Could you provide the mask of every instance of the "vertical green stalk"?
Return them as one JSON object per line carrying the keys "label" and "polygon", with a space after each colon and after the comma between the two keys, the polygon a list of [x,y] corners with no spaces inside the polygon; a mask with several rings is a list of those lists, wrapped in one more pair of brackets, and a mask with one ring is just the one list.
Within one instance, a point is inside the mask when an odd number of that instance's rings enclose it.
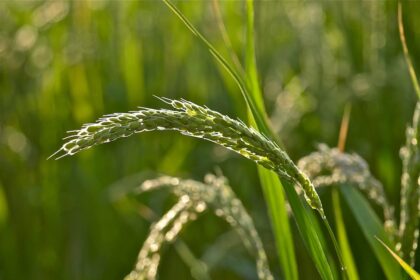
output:
{"label": "vertical green stalk", "polygon": [[413,86],[418,98],[420,98],[420,88],[418,80],[415,71],[414,67],[412,63],[406,41],[402,16],[402,5],[400,1],[398,3],[398,25],[400,38],[403,50],[404,56],[408,69],[410,77],[412,81]]}
{"label": "vertical green stalk", "polygon": [[260,113],[265,113],[264,104],[258,76],[256,61],[255,41],[254,32],[254,19],[255,15],[254,10],[254,0],[247,0],[247,30],[245,64],[248,86],[251,94],[257,106]]}
{"label": "vertical green stalk", "polygon": [[[298,273],[292,235],[285,206],[286,204],[282,183],[276,174],[261,167],[258,167],[258,172],[265,199],[268,206],[269,214],[274,233],[278,255],[283,272],[286,279],[298,280]],[[252,0],[247,0],[247,29],[246,52],[246,63],[245,68],[247,85],[251,94],[251,97],[255,102],[258,109],[258,113],[264,116],[263,119],[267,121],[262,95],[258,78],[256,62],[254,30],[254,5]],[[254,114],[249,111],[249,119],[252,124]],[[257,126],[260,130],[265,128]],[[270,130],[270,135],[274,134]]]}
{"label": "vertical green stalk", "polygon": [[400,269],[397,264],[387,251],[375,238],[378,238],[384,241],[388,246],[393,247],[393,245],[380,220],[365,198],[361,195],[359,191],[347,185],[340,186],[340,190],[345,200],[362,231],[365,237],[383,270],[386,277],[391,280],[398,279],[403,279],[401,276]]}
{"label": "vertical green stalk", "polygon": [[[333,275],[325,254],[320,253],[325,249],[319,239],[322,234],[319,230],[319,226],[313,226],[317,221],[314,216],[307,212],[298,198],[293,186],[289,184],[285,186],[287,195],[293,211],[301,234],[307,247],[310,251],[311,255],[320,274],[323,279],[332,279]],[[254,29],[254,19],[255,15],[254,8],[254,0],[247,0],[247,33],[245,62],[246,80],[251,97],[258,108],[258,113],[260,113],[265,121],[267,121],[263,98],[259,81],[256,60]],[[271,180],[271,186],[265,183],[269,180],[264,180],[263,177],[271,174],[259,172],[260,178],[263,189],[273,189],[272,195],[279,196],[278,192],[282,186],[282,182],[277,178]],[[335,238],[325,217],[322,217],[325,224],[331,236],[334,243]],[[276,207],[271,198],[265,198],[270,208]],[[277,138],[271,129],[267,134]],[[335,246],[338,256],[341,262],[339,248]],[[293,266],[296,267],[296,261],[294,260]],[[252,122],[252,115],[249,120]],[[267,123],[266,127],[270,127]],[[294,250],[293,255],[294,258]]]}
{"label": "vertical green stalk", "polygon": [[326,249],[324,246],[323,234],[320,230],[319,224],[313,212],[306,209],[292,185],[287,182],[283,182],[285,191],[298,227],[299,232],[306,247],[307,248],[322,279],[334,279],[332,271],[326,255]]}
{"label": "vertical green stalk", "polygon": [[333,188],[332,193],[332,198],[333,206],[335,217],[336,227],[338,239],[343,258],[344,265],[346,266],[347,273],[349,280],[359,280],[359,278],[354,260],[348,240],[347,236],[343,217],[341,209],[341,206],[339,194],[337,190]]}
{"label": "vertical green stalk", "polygon": [[[249,122],[264,134],[277,140],[276,136],[269,127],[267,119],[257,73],[254,42],[254,16],[253,1],[247,0],[247,20],[246,73],[247,77],[242,77],[235,69],[193,25],[189,21],[169,0],[162,0],[170,9],[203,44],[207,47],[209,51],[233,78],[239,87],[243,97],[249,109]],[[272,221],[275,236],[277,244],[277,248],[281,248],[279,255],[282,267],[288,279],[298,279],[297,268],[289,222],[285,214],[285,203],[282,191],[282,184],[277,176],[265,171],[260,171],[260,178]],[[320,240],[323,236],[318,227],[313,225],[319,223],[313,214],[305,208],[295,190],[293,185],[289,184],[284,184],[283,186],[293,210],[300,233],[320,274],[323,279],[334,279],[326,255],[326,248],[322,244]]]}
{"label": "vertical green stalk", "polygon": [[266,201],[276,243],[277,251],[281,267],[283,271],[285,279],[298,280],[298,273],[296,259],[291,231],[287,212],[285,207],[286,203],[286,200],[283,188],[280,181],[275,173],[260,166],[258,166],[258,172],[265,199]]}

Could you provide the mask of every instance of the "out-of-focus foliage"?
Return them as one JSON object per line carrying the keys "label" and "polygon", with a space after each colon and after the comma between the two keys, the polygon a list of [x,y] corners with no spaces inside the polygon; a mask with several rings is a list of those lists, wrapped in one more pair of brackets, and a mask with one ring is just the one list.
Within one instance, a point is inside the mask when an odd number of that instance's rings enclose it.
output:
{"label": "out-of-focus foliage", "polygon": [[[0,1],[0,279],[121,279],[130,271],[149,229],[146,203],[160,216],[168,210],[173,201],[163,193],[122,200],[113,199],[114,187],[142,182],[137,172],[151,170],[178,176],[199,179],[217,166],[221,168],[254,220],[261,235],[274,273],[279,276],[272,234],[254,165],[225,150],[168,132],[128,138],[57,162],[45,159],[61,145],[65,131],[94,120],[103,114],[134,109],[138,106],[161,106],[152,94],[174,98],[182,97],[230,115],[245,118],[244,104],[234,83],[168,9],[159,1],[17,1]],[[383,183],[387,197],[395,205],[399,203],[401,164],[397,153],[404,142],[406,124],[410,122],[416,99],[407,72],[397,32],[396,3],[389,1],[309,1],[256,1],[256,43],[261,82],[273,125],[279,132],[291,157],[297,159],[311,152],[319,141],[335,146],[344,105],[350,101],[353,105],[347,148],[360,154],[369,164],[373,175]],[[204,216],[180,236],[192,252],[213,266],[211,276],[215,279],[245,279],[254,273],[253,259],[235,239],[225,234],[230,226],[210,215]],[[348,208],[343,204],[343,214],[359,276],[366,279],[382,279],[383,274]],[[176,4],[223,53],[225,49],[209,1],[181,1]],[[244,4],[240,1],[221,1],[222,13],[235,50],[243,57],[245,38],[245,21]],[[407,41],[415,68],[420,69],[420,3],[410,2],[404,4],[404,19]],[[190,269],[174,247],[168,247],[162,257],[160,279],[191,279]],[[312,279],[316,272],[300,240],[295,238],[300,279]],[[321,196],[328,217],[332,212],[330,197],[327,192]]]}

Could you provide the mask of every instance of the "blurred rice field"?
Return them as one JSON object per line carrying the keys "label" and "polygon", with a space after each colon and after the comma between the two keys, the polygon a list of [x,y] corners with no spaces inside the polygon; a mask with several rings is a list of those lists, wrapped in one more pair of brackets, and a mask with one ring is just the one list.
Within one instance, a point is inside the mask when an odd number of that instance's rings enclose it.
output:
{"label": "blurred rice field", "polygon": [[[154,216],[163,214],[175,200],[168,193],[159,192],[138,196],[126,195],[127,189],[156,174],[165,174],[201,180],[206,173],[220,169],[251,214],[262,237],[274,274],[280,276],[273,238],[255,166],[232,152],[169,132],[135,136],[84,152],[77,156],[56,161],[47,159],[61,144],[66,132],[108,113],[134,110],[139,106],[165,107],[154,95],[190,100],[234,117],[246,118],[245,105],[234,82],[175,16],[159,1],[15,1],[0,1],[0,279],[121,279],[130,272]],[[318,142],[336,146],[341,118],[346,104],[353,105],[346,150],[357,152],[369,162],[373,174],[384,183],[388,197],[395,204],[399,203],[401,164],[398,150],[404,144],[406,126],[410,121],[416,100],[405,64],[397,29],[396,1],[276,1],[256,1],[257,56],[261,82],[273,127],[280,135],[291,157],[296,160],[314,150]],[[208,213],[181,234],[181,240],[195,257],[207,262],[212,279],[256,279],[254,262],[225,222]],[[228,54],[210,1],[173,1],[223,54]],[[348,210],[344,208],[349,236],[359,273],[371,279],[380,279],[384,277],[371,252],[365,250],[367,244]],[[245,10],[244,1],[220,1],[224,22],[236,53],[243,59],[245,39]],[[420,72],[420,1],[411,1],[404,4],[404,21],[408,45],[415,68]],[[183,259],[182,246],[169,246],[165,251],[160,269],[160,279],[191,279],[191,268]],[[313,279],[317,274],[297,234],[295,240],[301,279]],[[330,197],[326,194],[320,198],[330,211]]]}

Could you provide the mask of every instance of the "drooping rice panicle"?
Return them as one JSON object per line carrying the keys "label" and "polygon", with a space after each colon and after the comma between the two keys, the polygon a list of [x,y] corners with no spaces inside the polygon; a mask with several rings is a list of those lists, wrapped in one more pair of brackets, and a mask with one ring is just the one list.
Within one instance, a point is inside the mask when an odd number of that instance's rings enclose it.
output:
{"label": "drooping rice panicle", "polygon": [[[200,213],[210,207],[216,215],[222,218],[237,231],[246,247],[256,260],[257,271],[259,279],[269,280],[274,279],[270,271],[266,254],[261,240],[256,230],[252,220],[241,202],[235,195],[224,177],[217,177],[210,174],[205,177],[205,183],[192,180],[182,180],[177,178],[165,176],[156,179],[145,181],[138,190],[141,192],[148,191],[164,187],[169,187],[172,192],[180,198],[180,200],[187,198],[195,205],[191,209]],[[137,265],[135,271],[130,274],[130,277],[141,274],[139,270],[145,267],[139,264],[144,262],[146,257],[151,258],[144,253],[140,253]],[[156,237],[152,239],[156,242]],[[129,278],[132,279],[140,279],[138,278]]]}
{"label": "drooping rice panicle", "polygon": [[238,153],[247,158],[252,160],[268,169],[275,171],[281,178],[298,182],[304,191],[305,198],[309,205],[320,213],[323,218],[325,217],[321,202],[312,184],[305,174],[301,172],[289,157],[278,145],[256,130],[247,126],[241,121],[232,119],[217,112],[184,100],[173,100],[165,98],[160,98],[175,109],[174,110],[141,108],[140,110],[127,113],[118,113],[105,116],[94,123],[85,125],[79,130],[74,131],[66,143],[53,156],[61,157],[74,154],[99,144],[110,142],[123,137],[127,137],[135,133],[158,130],[169,130],[178,131],[185,135],[203,139],[213,142]]}
{"label": "drooping rice panicle", "polygon": [[197,205],[187,196],[183,196],[179,200],[158,222],[152,225],[150,232],[141,249],[138,258],[135,269],[124,279],[129,280],[133,280],[156,279],[159,264],[161,256],[160,251],[163,245],[166,243],[174,241],[184,226],[189,222],[195,219],[199,211],[197,211]]}
{"label": "drooping rice panicle", "polygon": [[418,246],[420,207],[420,156],[419,146],[420,112],[420,102],[418,102],[415,109],[412,126],[407,128],[406,133],[406,145],[400,149],[400,155],[403,165],[403,171],[401,181],[401,208],[400,215],[399,238],[399,242],[397,245],[397,249],[403,259],[413,266],[415,259],[415,252]]}
{"label": "drooping rice panicle", "polygon": [[299,160],[298,167],[307,174],[317,188],[326,186],[341,185],[353,185],[359,188],[375,203],[383,209],[385,222],[385,226],[388,232],[395,234],[395,227],[394,210],[388,202],[382,184],[370,173],[368,165],[365,160],[356,154],[350,154],[341,152],[338,148],[330,148],[324,144],[320,144],[317,151]]}

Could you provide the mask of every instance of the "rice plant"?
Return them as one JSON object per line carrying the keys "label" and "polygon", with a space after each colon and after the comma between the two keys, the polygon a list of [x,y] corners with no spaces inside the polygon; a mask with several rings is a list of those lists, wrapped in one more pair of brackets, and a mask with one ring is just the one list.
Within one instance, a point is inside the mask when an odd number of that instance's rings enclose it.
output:
{"label": "rice plant", "polygon": [[[297,165],[292,161],[268,123],[258,77],[255,54],[254,25],[254,9],[252,0],[247,1],[247,28],[246,65],[242,68],[239,61],[231,51],[234,63],[224,58],[210,42],[187,18],[174,4],[167,0],[162,0],[168,7],[209,51],[224,68],[237,84],[246,103],[249,120],[247,125],[243,121],[233,119],[218,112],[183,99],[175,100],[162,97],[162,101],[170,105],[173,109],[154,109],[142,107],[135,111],[106,115],[95,122],[83,125],[79,130],[71,131],[64,144],[52,157],[57,159],[75,154],[100,144],[106,143],[138,133],[169,130],[178,132],[186,136],[207,140],[239,154],[266,169],[275,173],[277,177],[263,169],[258,170],[268,206],[277,244],[285,244],[290,247],[278,250],[282,271],[292,279],[298,278],[294,253],[289,224],[283,210],[275,207],[284,207],[284,190],[288,199],[301,236],[322,279],[337,279],[339,274],[344,278],[358,278],[346,272],[346,263],[353,263],[345,235],[341,235],[339,247],[336,241],[317,191],[324,186],[338,186],[388,279],[402,279],[399,266],[394,262],[394,256],[387,251],[394,250],[413,267],[419,234],[420,192],[419,186],[420,166],[418,149],[420,105],[415,110],[412,126],[407,129],[405,146],[401,150],[403,165],[400,220],[398,230],[393,206],[389,203],[382,185],[371,173],[366,162],[359,155],[345,153],[340,149],[321,146],[319,150],[301,159]],[[273,279],[261,241],[251,219],[224,179],[208,176],[204,183],[168,177],[147,181],[140,187],[140,192],[167,186],[179,197],[179,201],[151,228],[150,233],[140,251],[136,268],[126,279],[154,279],[158,273],[160,250],[164,243],[174,240],[186,224],[194,219],[209,206],[239,232],[246,246],[255,253],[259,279]],[[340,269],[339,273],[333,271],[334,263],[327,261],[328,247],[325,238],[313,213],[307,209],[307,205],[318,212],[325,225],[336,252]],[[371,201],[383,210],[383,224],[363,197],[355,190],[360,189]],[[411,63],[408,64],[416,91],[418,86]],[[406,59],[410,62],[404,40],[402,39]],[[298,193],[302,193],[306,204],[302,204]],[[292,260],[286,260],[289,252]],[[344,218],[337,216],[338,222]],[[342,258],[342,250],[347,256]],[[295,193],[294,184],[298,187]]]}
{"label": "rice plant", "polygon": [[[185,135],[208,140],[238,153],[275,172],[282,178],[300,185],[308,204],[324,215],[322,206],[314,186],[319,187],[327,185],[345,185],[359,187],[375,203],[383,208],[386,227],[392,238],[395,231],[394,226],[393,208],[388,203],[381,185],[370,173],[366,162],[355,154],[349,155],[321,145],[320,150],[300,160],[297,167],[290,159],[286,153],[264,135],[247,126],[243,122],[234,120],[217,112],[184,100],[176,100],[162,99],[176,110],[159,109],[159,110],[144,108],[138,111],[108,115],[91,124],[87,124],[79,130],[73,131],[68,140],[54,156],[61,157],[74,154],[96,145],[108,142],[137,133],[156,130],[175,130]],[[184,224],[195,217],[197,209],[205,208],[205,203],[214,203],[211,187],[189,182],[181,182],[177,179],[163,177],[154,181],[148,181],[142,186],[143,190],[156,188],[162,185],[184,186],[173,190],[181,199],[153,228],[140,253],[139,260],[136,270],[130,277],[141,277],[153,278],[156,274],[160,256],[158,252],[164,240],[169,241],[176,237]],[[404,247],[399,242],[396,248],[402,255],[408,250],[410,259],[414,259],[414,252],[417,246],[418,230],[416,225],[418,212],[418,199],[416,187],[410,187],[410,180],[417,169],[407,170],[416,166],[416,162],[407,161],[414,157],[418,131],[408,128],[407,148],[402,150],[405,172],[403,176],[402,214],[399,237],[404,236]],[[234,226],[240,218],[222,214]],[[249,234],[258,240],[255,230],[251,230]],[[217,181],[207,180],[207,184],[215,186]],[[416,110],[414,124],[418,124],[418,114]],[[261,241],[255,241],[258,248],[262,248]],[[414,190],[415,194],[406,194],[407,190]],[[262,278],[272,277],[260,272]],[[410,209],[407,205],[415,205],[414,210]],[[236,204],[240,203],[238,199],[234,199]],[[265,254],[259,257],[265,260]],[[404,201],[408,196],[411,201]],[[313,184],[305,174],[313,180]]]}

